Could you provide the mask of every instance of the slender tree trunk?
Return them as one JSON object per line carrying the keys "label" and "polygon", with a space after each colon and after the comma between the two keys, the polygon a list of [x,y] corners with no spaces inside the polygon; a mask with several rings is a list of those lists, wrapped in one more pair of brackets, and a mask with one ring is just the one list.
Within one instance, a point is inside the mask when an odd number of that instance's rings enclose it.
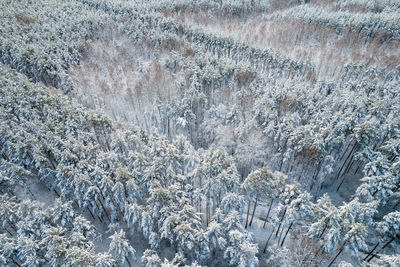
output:
{"label": "slender tree trunk", "polygon": [[80,210],[81,208],[79,205],[77,200],[75,199],[73,202],[73,204],[75,204],[77,209]]}
{"label": "slender tree trunk", "polygon": [[339,178],[342,171],[344,167],[345,166],[346,166],[348,161],[351,156],[352,159],[352,155],[354,150],[357,146],[357,142],[353,147],[346,159],[340,169],[337,175],[335,180],[337,180]]}
{"label": "slender tree trunk", "polygon": [[275,229],[273,228],[271,231],[271,232],[268,238],[264,248],[263,253],[265,253],[268,246],[270,240],[272,236]]}
{"label": "slender tree trunk", "polygon": [[338,186],[336,190],[337,193],[345,180],[346,176],[344,176],[342,180]]}
{"label": "slender tree trunk", "polygon": [[353,165],[356,161],[352,159],[354,159],[353,155],[352,157],[348,165],[348,166],[344,172],[344,175],[350,172],[350,170]]}
{"label": "slender tree trunk", "polygon": [[125,255],[126,262],[128,263],[129,267],[131,267],[131,265],[127,257]]}
{"label": "slender tree trunk", "polygon": [[9,224],[14,231],[17,232],[17,229],[15,224],[10,221],[9,220]]}
{"label": "slender tree trunk", "polygon": [[326,230],[327,229],[327,225],[325,225],[322,232],[321,233],[318,237],[319,238],[321,238]]}
{"label": "slender tree trunk", "polygon": [[310,192],[313,188],[315,183],[315,180],[313,179],[311,184],[310,187]]}
{"label": "slender tree trunk", "polygon": [[27,186],[26,189],[31,196],[32,196],[33,200],[36,200],[36,197],[35,196]]}
{"label": "slender tree trunk", "polygon": [[315,252],[315,256],[319,255],[320,252],[323,251],[323,246],[320,246],[316,253]]}
{"label": "slender tree trunk", "polygon": [[288,234],[288,233],[293,225],[293,222],[291,222],[285,234],[281,243],[281,247],[282,247],[286,238]]}
{"label": "slender tree trunk", "polygon": [[378,246],[380,242],[378,242],[374,247],[363,260],[366,261],[368,259]]}
{"label": "slender tree trunk", "polygon": [[[389,244],[395,240],[395,237],[394,237],[384,245],[381,249],[381,251],[386,248]],[[378,254],[374,254],[366,261],[369,262]]]}
{"label": "slender tree trunk", "polygon": [[359,169],[362,165],[363,164],[359,164],[355,171],[354,171],[353,175],[355,175],[358,171]]}
{"label": "slender tree trunk", "polygon": [[95,216],[94,215],[88,206],[87,209],[88,210],[90,214],[93,219],[94,220],[95,220]]}
{"label": "slender tree trunk", "polygon": [[279,223],[279,225],[275,235],[275,237],[277,237],[281,226],[282,224],[282,222],[286,213],[287,209],[285,209],[281,219]]}
{"label": "slender tree trunk", "polygon": [[395,209],[399,206],[400,202],[399,200],[393,207],[392,209]]}
{"label": "slender tree trunk", "polygon": [[332,266],[332,265],[337,258],[342,252],[344,248],[344,244],[339,251],[333,259],[328,266],[328,267]]}
{"label": "slender tree trunk", "polygon": [[253,210],[251,219],[249,225],[250,227],[252,224],[253,220],[257,205],[258,199],[257,197],[256,199]]}
{"label": "slender tree trunk", "polygon": [[98,196],[100,196],[98,200],[99,200],[100,204],[104,211],[109,222],[111,222],[110,216],[109,215],[103,203],[104,200],[105,202],[105,197],[104,197],[102,192],[100,190],[100,195]]}
{"label": "slender tree trunk", "polygon": [[245,227],[247,230],[248,222],[250,208],[251,200],[249,200],[248,206],[246,220]]}
{"label": "slender tree trunk", "polygon": [[281,171],[283,163],[283,155],[282,158],[280,161],[279,171]]}
{"label": "slender tree trunk", "polygon": [[208,228],[209,219],[209,215],[208,211],[209,207],[207,202],[206,204],[206,225]]}
{"label": "slender tree trunk", "polygon": [[[103,209],[107,219],[108,219],[109,222],[111,222],[110,216],[109,215],[104,205],[102,200],[101,199],[97,200],[100,202],[102,209]],[[102,195],[101,197],[103,197]]]}
{"label": "slender tree trunk", "polygon": [[3,228],[8,232],[10,236],[13,236],[11,232],[6,228],[8,227]]}
{"label": "slender tree trunk", "polygon": [[301,171],[299,177],[298,175],[297,181],[300,181],[301,177],[302,177],[303,173],[307,174],[307,170],[310,164],[310,160],[308,160],[307,164],[303,167]]}
{"label": "slender tree trunk", "polygon": [[274,200],[272,197],[271,199],[268,211],[263,225],[263,228],[265,228],[267,220],[269,216],[272,206]]}
{"label": "slender tree trunk", "polygon": [[284,231],[284,227],[282,227],[280,233],[279,232],[279,237],[277,242],[278,246],[280,242],[281,244],[281,239]]}
{"label": "slender tree trunk", "polygon": [[[350,146],[350,143],[346,148],[344,153],[342,155],[339,160],[339,162],[343,160],[344,156],[346,155],[348,150]],[[355,145],[354,143],[353,147]]]}
{"label": "slender tree trunk", "polygon": [[211,220],[211,203],[209,203],[208,210],[208,224]]}
{"label": "slender tree trunk", "polygon": [[323,164],[323,162],[321,159],[318,165],[317,169],[313,176],[312,180],[313,180],[314,183],[315,181],[318,176],[320,171]]}
{"label": "slender tree trunk", "polygon": [[345,175],[347,174],[354,162],[353,159],[353,155],[350,159],[350,161],[349,161],[345,170],[342,175],[343,176],[344,176],[342,180],[338,186],[336,190],[337,191],[339,190],[345,180],[346,176]]}
{"label": "slender tree trunk", "polygon": [[[283,163],[283,154],[281,154],[282,156],[282,158],[280,162],[279,171],[281,171]],[[284,148],[285,148],[287,144],[288,140],[287,138],[283,146],[281,147]]]}
{"label": "slender tree trunk", "polygon": [[392,238],[392,239],[385,244],[382,248],[383,249],[384,249],[391,243],[395,240],[395,237]]}
{"label": "slender tree trunk", "polygon": [[58,197],[60,197],[60,192],[59,194],[56,188],[53,189],[53,190],[57,196]]}
{"label": "slender tree trunk", "polygon": [[198,205],[197,206],[198,212],[201,213],[202,213],[202,200],[200,200]]}

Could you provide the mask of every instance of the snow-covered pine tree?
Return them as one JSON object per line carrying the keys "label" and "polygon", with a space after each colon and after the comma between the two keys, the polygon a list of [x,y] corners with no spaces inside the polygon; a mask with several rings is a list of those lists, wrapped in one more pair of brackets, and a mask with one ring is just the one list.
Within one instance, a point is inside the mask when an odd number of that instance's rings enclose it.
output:
{"label": "snow-covered pine tree", "polygon": [[119,233],[117,232],[110,236],[111,242],[110,241],[109,253],[113,254],[117,258],[120,263],[124,264],[125,262],[131,267],[131,262],[135,255],[135,251],[134,249],[129,243],[125,236],[125,232],[121,229]]}
{"label": "snow-covered pine tree", "polygon": [[193,207],[186,204],[181,211],[178,212],[178,220],[179,224],[175,226],[174,231],[176,238],[177,251],[187,259],[190,261],[192,261],[194,257],[192,254],[195,249],[197,245],[196,238],[198,233],[201,229],[201,219],[196,213],[195,209]]}
{"label": "snow-covered pine tree", "polygon": [[44,235],[40,245],[45,246],[46,250],[44,257],[48,263],[52,266],[56,266],[64,264],[64,258],[67,252],[70,242],[66,237],[66,230],[60,227],[48,227],[44,229]]}
{"label": "snow-covered pine tree", "polygon": [[[361,249],[365,251],[367,247],[365,240],[367,233],[367,227],[372,224],[372,217],[376,212],[378,204],[377,202],[365,203],[360,203],[357,198],[356,198],[329,213],[324,216],[326,217],[319,218],[323,221],[313,227],[316,231],[311,230],[312,235],[317,236],[318,240],[320,240],[325,251],[331,252],[336,248],[338,248],[338,252],[329,265],[331,266],[344,249],[350,249],[352,255],[358,260],[359,258],[358,251]],[[323,229],[326,227],[325,232]]]}
{"label": "snow-covered pine tree", "polygon": [[308,227],[308,235],[313,238],[318,239],[322,237],[322,236],[330,225],[332,220],[338,220],[337,215],[338,217],[338,209],[333,205],[329,196],[326,192],[322,197],[318,199],[317,203],[314,206],[314,216],[312,224]]}
{"label": "snow-covered pine tree", "polygon": [[90,186],[87,190],[84,197],[90,208],[91,214],[93,214],[93,218],[95,215],[100,221],[104,221],[106,218],[109,222],[110,221],[110,217],[103,203],[102,197],[100,189],[96,186]]}
{"label": "snow-covered pine tree", "polygon": [[[292,201],[290,203],[287,207],[286,215],[286,219],[287,229],[283,237],[282,241],[280,245],[283,246],[285,240],[290,230],[294,227],[294,229],[303,227],[309,222],[310,222],[313,216],[313,204],[311,201],[312,196],[307,192],[303,192],[299,196]],[[283,228],[282,231],[283,234]],[[301,229],[296,229],[299,230]]]}
{"label": "snow-covered pine tree", "polygon": [[352,264],[345,261],[341,261],[338,265],[338,267],[353,267],[353,265]]}
{"label": "snow-covered pine tree", "polygon": [[141,262],[144,267],[161,267],[161,260],[158,255],[154,250],[146,249],[143,254],[142,259],[141,257]]}
{"label": "snow-covered pine tree", "polygon": [[240,267],[249,266],[258,266],[258,260],[256,254],[258,251],[257,245],[250,243],[247,239],[246,234],[237,230],[231,230],[229,234],[227,245],[224,254],[224,258],[229,259],[229,264],[235,266],[242,266]]}
{"label": "snow-covered pine tree", "polygon": [[125,192],[125,188],[123,184],[119,181],[117,181],[114,185],[112,189],[112,193],[114,197],[116,205],[120,208],[119,209],[120,212],[124,212],[125,211],[126,199]]}
{"label": "snow-covered pine tree", "polygon": [[126,183],[125,187],[127,196],[126,198],[129,203],[135,203],[139,201],[142,197],[141,189],[137,183],[134,178],[130,178]]}
{"label": "snow-covered pine tree", "polygon": [[72,206],[72,202],[62,202],[61,199],[56,199],[54,206],[52,210],[53,220],[54,223],[60,223],[63,227],[67,225],[71,225],[75,216]]}
{"label": "snow-covered pine tree", "polygon": [[100,238],[99,234],[97,230],[87,219],[80,215],[78,215],[74,217],[73,224],[73,231],[79,233],[88,238],[95,240],[99,238]]}
{"label": "snow-covered pine tree", "polygon": [[0,234],[0,257],[1,261],[4,265],[11,264],[16,264],[17,256],[18,251],[16,250],[17,244],[15,243],[17,243],[15,239],[7,236],[7,234]]}
{"label": "snow-covered pine tree", "polygon": [[124,218],[123,218],[126,223],[127,223],[128,227],[132,227],[134,230],[140,224],[141,214],[143,211],[140,205],[138,205],[135,203],[131,204],[127,204],[125,207]]}
{"label": "snow-covered pine tree", "polygon": [[[9,196],[5,194],[6,195],[0,195],[0,221],[3,229],[4,229],[11,234],[10,230],[11,231],[15,231],[17,230],[15,225],[16,223],[16,217],[17,207],[14,201],[16,201],[16,197],[9,197]],[[8,228],[10,229],[9,231]]]}
{"label": "snow-covered pine tree", "polygon": [[288,176],[280,172],[274,172],[272,176],[268,181],[268,186],[265,188],[267,197],[271,200],[270,201],[268,209],[263,226],[264,229],[266,224],[267,223],[272,206],[275,199],[279,199],[280,195],[282,194],[282,190],[285,188],[285,184]]}
{"label": "snow-covered pine tree", "polygon": [[212,258],[214,255],[215,257],[216,251],[224,249],[226,241],[223,234],[221,224],[213,220],[212,220],[208,226],[206,230],[206,234],[209,242],[209,247],[211,254]]}
{"label": "snow-covered pine tree", "polygon": [[400,255],[396,254],[397,255],[391,255],[379,254],[379,261],[378,259],[376,263],[370,263],[366,266],[373,267],[399,267],[400,265]]}
{"label": "snow-covered pine tree", "polygon": [[205,154],[203,159],[196,170],[197,185],[201,188],[206,201],[206,222],[207,226],[211,217],[211,211],[215,212],[215,209],[220,206],[222,199],[227,192],[235,192],[239,186],[239,177],[232,157],[226,154],[226,152],[221,149],[210,148]]}
{"label": "snow-covered pine tree", "polygon": [[[232,211],[236,211],[240,214],[242,214],[243,208],[245,204],[244,201],[245,203],[243,196],[242,196],[237,193],[233,192],[231,193],[227,193],[224,197],[221,202],[221,207],[224,214],[228,214],[232,212]],[[214,215],[216,213],[215,211]]]}
{"label": "snow-covered pine tree", "polygon": [[264,167],[253,172],[249,174],[243,183],[242,188],[249,201],[247,212],[245,228],[247,228],[250,208],[251,199],[255,200],[253,209],[249,225],[251,227],[253,220],[257,205],[258,200],[270,199],[270,203],[267,215],[265,220],[267,220],[274,200],[280,195],[286,179],[286,176],[283,174],[278,172],[272,173],[268,168]]}
{"label": "snow-covered pine tree", "polygon": [[95,258],[95,266],[104,267],[111,267],[115,266],[116,262],[116,261],[111,254],[107,253],[98,253]]}
{"label": "snow-covered pine tree", "polygon": [[391,244],[395,239],[400,237],[400,212],[396,211],[388,214],[383,217],[383,220],[377,223],[375,228],[381,238],[381,241],[377,243],[367,256],[363,259],[368,261],[369,262],[377,255],[372,253],[379,247],[380,242],[385,242],[381,248],[381,251]]}
{"label": "snow-covered pine tree", "polygon": [[19,236],[17,239],[17,245],[16,249],[18,252],[18,257],[21,262],[24,266],[39,266],[43,265],[44,261],[39,254],[40,252],[41,247],[38,240],[36,240],[32,237],[23,236]]}
{"label": "snow-covered pine tree", "polygon": [[277,237],[279,233],[281,227],[286,215],[288,207],[292,201],[296,199],[301,193],[300,184],[296,182],[297,183],[291,184],[287,184],[282,192],[279,197],[280,201],[278,205],[277,210],[276,220],[277,230],[275,234],[275,237]]}

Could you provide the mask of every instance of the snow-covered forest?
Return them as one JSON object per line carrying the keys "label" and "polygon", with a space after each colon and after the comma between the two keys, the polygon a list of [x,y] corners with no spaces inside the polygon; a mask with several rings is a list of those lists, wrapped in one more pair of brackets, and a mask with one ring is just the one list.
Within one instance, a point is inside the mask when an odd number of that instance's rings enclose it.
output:
{"label": "snow-covered forest", "polygon": [[400,266],[400,1],[394,0],[0,0],[0,266],[97,266],[101,267],[124,266],[132,267],[207,266],[311,266]]}

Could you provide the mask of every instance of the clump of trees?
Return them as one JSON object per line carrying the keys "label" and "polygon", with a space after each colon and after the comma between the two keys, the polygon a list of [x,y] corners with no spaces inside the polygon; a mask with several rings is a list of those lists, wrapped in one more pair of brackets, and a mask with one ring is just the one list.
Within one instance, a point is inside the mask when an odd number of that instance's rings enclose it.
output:
{"label": "clump of trees", "polygon": [[[308,62],[296,61],[270,51],[167,18],[157,11],[197,7],[209,9],[205,2],[161,3],[155,7],[124,1],[92,0],[71,0],[61,5],[48,1],[0,3],[4,16],[0,46],[0,233],[0,260],[3,265],[52,266],[62,265],[95,266],[135,265],[140,260],[144,266],[182,266],[217,265],[224,262],[231,266],[257,266],[262,256],[252,231],[260,218],[262,226],[261,249],[272,254],[269,263],[280,265],[335,265],[347,251],[356,263],[362,260],[369,264],[390,264],[398,261],[399,215],[399,115],[398,69],[387,71],[350,63],[339,81],[320,81],[313,65]],[[169,102],[158,99],[153,118],[159,127],[154,134],[132,126],[117,124],[100,112],[87,109],[56,90],[67,92],[72,88],[66,71],[83,58],[86,42],[99,37],[98,32],[105,25],[116,28],[136,44],[148,43],[158,57],[166,50],[174,53],[160,61],[171,74],[184,73],[178,83],[178,97]],[[358,14],[348,11],[326,9],[306,4],[280,11],[266,18],[276,20],[290,18],[310,21],[323,27],[357,30],[369,38],[382,31],[397,42],[396,14],[389,12]],[[240,16],[257,11],[260,6],[254,1],[222,1],[214,6]],[[48,209],[32,199],[36,198],[32,185],[39,185],[53,201]],[[337,195],[346,185],[356,185],[355,194],[340,202]],[[110,241],[108,253],[97,252],[100,238]],[[146,249],[141,258],[134,249],[137,241]],[[295,243],[303,247],[290,255]],[[100,225],[110,231],[97,229],[92,225]],[[166,246],[171,255],[164,255]]]}

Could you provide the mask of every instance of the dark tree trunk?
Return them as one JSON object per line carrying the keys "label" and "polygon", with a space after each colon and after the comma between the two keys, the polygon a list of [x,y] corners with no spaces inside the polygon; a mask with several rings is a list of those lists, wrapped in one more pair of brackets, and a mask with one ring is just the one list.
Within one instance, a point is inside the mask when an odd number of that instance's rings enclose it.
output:
{"label": "dark tree trunk", "polygon": [[3,228],[8,232],[10,236],[13,236],[11,232],[6,228],[8,227]]}
{"label": "dark tree trunk", "polygon": [[271,210],[274,199],[271,198],[271,199],[268,211],[263,225],[263,228],[265,228],[266,224],[267,221]]}
{"label": "dark tree trunk", "polygon": [[344,248],[344,244],[339,251],[333,259],[328,266],[328,267],[332,266],[332,265],[337,258],[342,252]]}
{"label": "dark tree trunk", "polygon": [[[394,237],[384,245],[381,249],[381,251],[386,248],[389,244],[395,240],[395,237]],[[374,254],[366,261],[369,262],[378,254]]]}
{"label": "dark tree trunk", "polygon": [[352,160],[355,158],[353,157],[352,157],[349,164],[348,165],[348,166],[344,172],[344,175],[350,172],[351,169],[353,165],[356,161],[357,160]]}
{"label": "dark tree trunk", "polygon": [[327,229],[327,225],[325,225],[323,230],[319,236],[317,237],[320,238],[321,238],[326,230]]}
{"label": "dark tree trunk", "polygon": [[60,197],[60,192],[59,194],[56,188],[53,189],[53,190],[57,196],[58,197]]}
{"label": "dark tree trunk", "polygon": [[108,219],[109,222],[111,222],[110,216],[109,215],[101,199],[97,200],[100,202],[102,209],[103,209],[107,219]]}
{"label": "dark tree trunk", "polygon": [[281,247],[282,247],[286,238],[288,234],[288,233],[293,225],[293,222],[291,222],[285,234],[281,243]]}
{"label": "dark tree trunk", "polygon": [[356,169],[353,174],[355,175],[358,171],[362,165],[363,164],[359,164],[357,168]]}
{"label": "dark tree trunk", "polygon": [[249,200],[248,206],[246,220],[245,227],[247,230],[248,222],[250,208],[251,200]]}
{"label": "dark tree trunk", "polygon": [[131,267],[131,265],[127,257],[125,255],[126,262],[128,263],[129,267]]}
{"label": "dark tree trunk", "polygon": [[379,245],[379,241],[374,247],[368,254],[364,259],[364,261],[368,259],[378,246]]}
{"label": "dark tree trunk", "polygon": [[271,232],[268,238],[264,248],[263,253],[265,253],[268,246],[270,240],[273,234],[274,230],[274,227],[271,231]]}
{"label": "dark tree trunk", "polygon": [[17,232],[17,228],[15,224],[12,222],[10,221],[8,222],[12,229],[16,232]]}
{"label": "dark tree trunk", "polygon": [[337,180],[339,178],[342,171],[345,165],[346,167],[347,165],[347,163],[350,157],[352,157],[353,152],[356,147],[357,147],[357,143],[355,143],[353,147],[345,160],[338,173],[335,180]]}
{"label": "dark tree trunk", "polygon": [[89,212],[93,220],[95,220],[94,214],[92,212],[88,206],[87,209]]}
{"label": "dark tree trunk", "polygon": [[400,201],[398,202],[394,205],[392,209],[396,209],[400,204]]}
{"label": "dark tree trunk", "polygon": [[382,248],[382,251],[384,249],[391,243],[395,240],[395,237],[392,238],[392,239],[385,244]]}
{"label": "dark tree trunk", "polygon": [[346,176],[344,176],[342,180],[338,186],[336,190],[337,193],[345,180]]}
{"label": "dark tree trunk", "polygon": [[281,226],[282,224],[282,222],[285,216],[287,209],[285,209],[281,219],[279,223],[279,225],[275,235],[275,237],[277,237]]}
{"label": "dark tree trunk", "polygon": [[253,220],[256,209],[257,204],[258,200],[258,198],[256,198],[256,199],[253,210],[251,219],[249,225],[250,227],[252,224]]}

